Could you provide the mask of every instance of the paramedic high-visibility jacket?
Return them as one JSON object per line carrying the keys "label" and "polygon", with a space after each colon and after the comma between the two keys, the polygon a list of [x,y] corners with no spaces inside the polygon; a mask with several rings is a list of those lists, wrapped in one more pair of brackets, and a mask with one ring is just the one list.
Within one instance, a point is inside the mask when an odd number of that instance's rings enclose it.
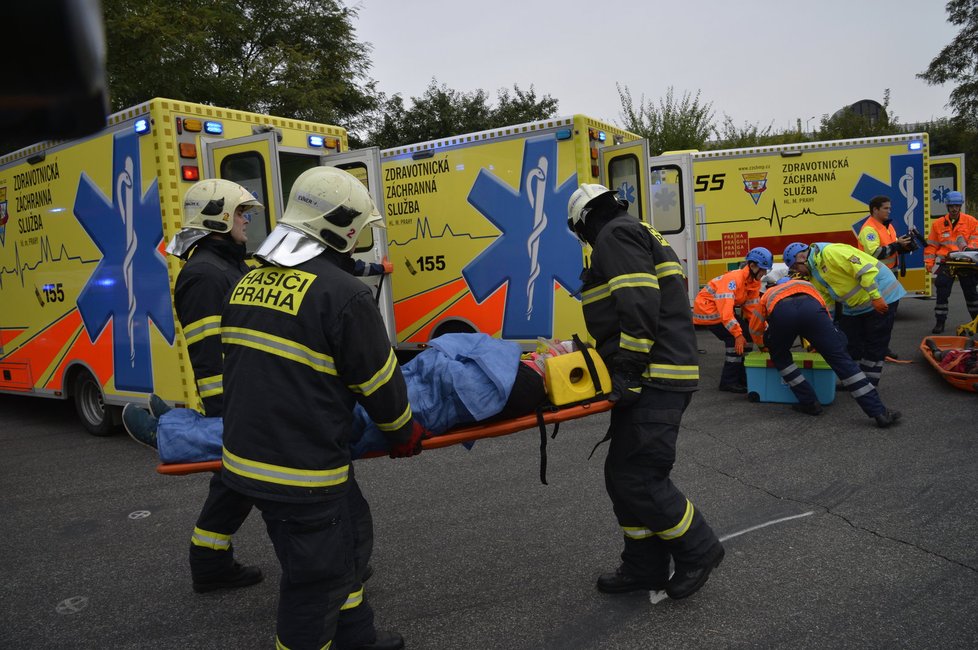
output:
{"label": "paramedic high-visibility jacket", "polygon": [[223,413],[223,359],[220,332],[221,309],[230,290],[249,269],[244,261],[245,247],[221,236],[206,236],[192,248],[189,259],[179,273],[174,290],[175,309],[185,337],[198,391],[207,417],[220,417]]}
{"label": "paramedic high-visibility jacket", "polygon": [[590,267],[585,273],[582,294],[583,313],[589,332],[596,342],[597,349],[609,368],[619,367],[630,372],[641,372],[644,383],[666,390],[681,391],[695,390],[698,382],[698,357],[695,333],[691,325],[683,269],[673,249],[654,229],[623,212],[603,227],[595,244]]}
{"label": "paramedic high-visibility jacket", "polygon": [[821,295],[811,283],[797,278],[788,278],[771,288],[762,295],[756,309],[752,311],[749,324],[751,340],[760,347],[765,345],[763,338],[766,327],[767,318],[773,311],[778,302],[790,296],[801,294],[809,295],[819,303],[826,310],[826,314],[831,317]]}
{"label": "paramedic high-visibility jacket", "polygon": [[943,261],[949,253],[962,251],[966,248],[978,248],[978,220],[974,217],[962,212],[956,224],[951,222],[950,218],[946,216],[933,221],[930,232],[924,252],[924,261],[928,272],[933,272],[934,264]]}
{"label": "paramedic high-visibility jacket", "polygon": [[722,324],[733,337],[743,336],[742,328],[735,314],[735,307],[742,307],[742,318],[749,319],[750,313],[758,304],[761,282],[751,277],[749,265],[740,269],[734,270],[712,279],[698,294],[693,307],[692,318],[695,325],[706,326]]}
{"label": "paramedic high-visibility jacket", "polygon": [[858,234],[858,248],[879,260],[891,270],[896,268],[898,261],[898,248],[893,245],[897,238],[893,225],[889,221],[885,224],[870,216],[864,223]]}
{"label": "paramedic high-visibility jacket", "polygon": [[367,286],[350,274],[351,258],[328,248],[318,256],[290,268],[264,265],[247,273],[231,291],[222,318],[221,334],[225,353],[224,481],[235,490],[260,499],[293,502],[326,501],[345,493],[351,468],[350,451],[354,406],[358,401],[393,446],[409,441],[413,417],[402,372],[391,347],[383,321]]}
{"label": "paramedic high-visibility jacket", "polygon": [[843,315],[858,315],[873,311],[872,300],[882,297],[888,305],[900,300],[906,293],[894,274],[874,257],[847,244],[822,242],[811,245],[807,262],[813,285],[820,293],[831,312],[836,302],[842,303]]}

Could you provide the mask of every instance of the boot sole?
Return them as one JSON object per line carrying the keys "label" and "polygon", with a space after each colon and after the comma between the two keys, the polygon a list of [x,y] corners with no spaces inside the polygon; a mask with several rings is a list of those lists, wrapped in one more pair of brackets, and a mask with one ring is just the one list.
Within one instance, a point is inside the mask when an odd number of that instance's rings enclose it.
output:
{"label": "boot sole", "polygon": [[705,565],[709,567],[693,585],[690,589],[683,593],[675,595],[671,592],[667,586],[666,591],[668,596],[674,600],[681,600],[693,595],[704,586],[713,570],[719,567],[725,556],[725,550],[722,550],[718,558],[711,565]]}

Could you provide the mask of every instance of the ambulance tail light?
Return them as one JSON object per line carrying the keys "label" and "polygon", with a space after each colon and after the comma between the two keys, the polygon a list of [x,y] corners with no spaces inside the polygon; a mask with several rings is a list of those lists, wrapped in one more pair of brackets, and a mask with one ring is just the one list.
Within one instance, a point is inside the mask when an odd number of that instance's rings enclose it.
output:
{"label": "ambulance tail light", "polygon": [[180,157],[185,158],[192,159],[196,159],[197,155],[197,151],[196,144],[191,142],[184,142],[179,144],[179,153]]}
{"label": "ambulance tail light", "polygon": [[189,181],[194,182],[199,180],[199,168],[195,165],[186,165],[181,167],[182,177],[184,181]]}
{"label": "ambulance tail light", "polygon": [[923,149],[923,141],[916,139],[912,140],[908,143],[908,151],[919,151]]}
{"label": "ambulance tail light", "polygon": [[600,174],[600,170],[598,165],[594,164],[592,164],[591,169],[591,173],[594,178],[598,178]]}

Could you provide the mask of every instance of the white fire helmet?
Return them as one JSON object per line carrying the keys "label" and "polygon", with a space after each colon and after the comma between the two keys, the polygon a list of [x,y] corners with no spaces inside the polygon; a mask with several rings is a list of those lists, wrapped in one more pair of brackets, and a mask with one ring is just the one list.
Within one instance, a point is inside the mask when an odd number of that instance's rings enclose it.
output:
{"label": "white fire helmet", "polygon": [[587,244],[582,233],[589,209],[588,205],[592,200],[610,193],[615,194],[618,193],[600,184],[582,184],[571,196],[568,202],[568,227],[578,238],[582,244]]}
{"label": "white fire helmet", "polygon": [[384,222],[365,186],[355,177],[340,169],[322,166],[307,170],[297,178],[292,188],[287,206],[280,223],[288,225],[305,233],[339,252],[348,252],[355,247],[360,231],[367,225],[384,229]]}
{"label": "white fire helmet", "polygon": [[260,208],[264,207],[247,189],[236,183],[223,179],[206,179],[197,183],[190,187],[184,197],[182,229],[171,240],[166,249],[168,253],[181,256],[198,240],[212,233],[228,233],[233,226],[234,215],[240,205],[249,208]]}

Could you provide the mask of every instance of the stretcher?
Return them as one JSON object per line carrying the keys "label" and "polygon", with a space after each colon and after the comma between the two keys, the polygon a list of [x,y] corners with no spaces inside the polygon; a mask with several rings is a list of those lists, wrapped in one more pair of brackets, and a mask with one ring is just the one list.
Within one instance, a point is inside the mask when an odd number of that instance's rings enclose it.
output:
{"label": "stretcher", "polygon": [[975,342],[971,337],[957,336],[928,336],[921,341],[920,349],[924,357],[937,372],[949,383],[956,388],[967,391],[978,392],[978,374],[948,370],[941,362],[948,351],[971,350],[975,348]]}
{"label": "stretcher", "polygon": [[[422,448],[426,450],[437,449],[488,438],[505,436],[535,427],[541,430],[541,480],[545,485],[546,458],[545,454],[546,438],[545,426],[553,424],[555,428],[552,435],[556,435],[556,428],[562,422],[600,413],[610,410],[614,403],[605,399],[586,403],[564,407],[549,406],[527,415],[500,421],[492,421],[453,429],[441,435],[431,437],[422,441]],[[187,463],[159,463],[156,472],[166,475],[185,475],[202,472],[218,471],[223,467],[220,459]],[[372,452],[363,457],[369,458],[386,456],[386,452]]]}

